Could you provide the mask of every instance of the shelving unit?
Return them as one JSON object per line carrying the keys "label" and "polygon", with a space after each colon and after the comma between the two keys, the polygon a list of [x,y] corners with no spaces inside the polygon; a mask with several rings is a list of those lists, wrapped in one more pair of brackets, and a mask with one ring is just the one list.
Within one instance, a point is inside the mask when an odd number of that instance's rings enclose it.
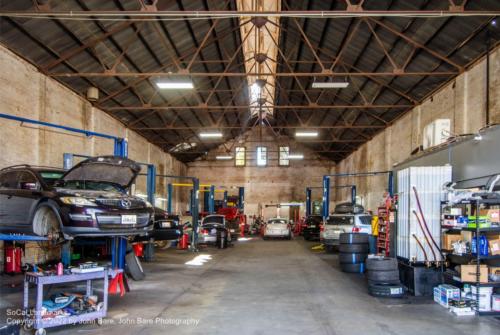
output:
{"label": "shelving unit", "polygon": [[[475,233],[476,245],[476,254],[469,253],[461,256],[474,259],[476,264],[476,281],[466,283],[474,285],[478,288],[475,295],[476,306],[479,306],[480,292],[480,287],[487,287],[500,288],[500,282],[496,282],[480,283],[480,271],[481,261],[490,260],[500,260],[500,255],[489,255],[485,256],[480,254],[479,250],[480,246],[480,237],[482,233],[496,232],[500,233],[500,226],[488,227],[480,227],[480,221],[479,214],[481,205],[494,206],[500,206],[500,198],[493,199],[467,199],[453,205],[456,206],[470,206],[470,213],[474,213],[476,219],[475,224],[476,228],[470,227],[456,227],[442,226],[442,230],[465,231],[470,231]],[[487,316],[496,316],[500,315],[500,311],[479,311],[479,307],[477,307],[477,314]],[[457,282],[456,280],[452,278],[453,282]],[[457,283],[466,284],[462,282]]]}
{"label": "shelving unit", "polygon": [[391,216],[391,212],[385,207],[379,207],[377,211],[377,215],[379,218],[379,230],[377,242],[377,254],[383,254],[388,257],[390,253],[390,236]]}

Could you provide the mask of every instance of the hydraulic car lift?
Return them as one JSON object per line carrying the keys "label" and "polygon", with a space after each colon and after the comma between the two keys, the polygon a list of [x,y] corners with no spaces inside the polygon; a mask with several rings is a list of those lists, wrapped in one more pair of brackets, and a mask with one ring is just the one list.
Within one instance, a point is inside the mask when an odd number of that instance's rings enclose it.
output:
{"label": "hydraulic car lift", "polygon": [[[306,217],[311,215],[312,211],[312,189],[323,189],[323,187],[307,187],[306,190]],[[351,188],[351,201],[353,205],[354,203],[355,205],[357,192],[356,185],[340,185],[336,186],[331,186],[331,188],[337,188],[335,189],[346,188]]]}
{"label": "hydraulic car lift", "polygon": [[388,191],[392,198],[393,195],[393,171],[377,171],[375,172],[349,173],[344,173],[328,175],[323,175],[323,199],[322,197],[323,205],[323,218],[326,219],[329,215],[330,211],[329,207],[330,203],[330,188],[331,190],[330,181],[330,177],[367,177],[388,174]]}
{"label": "hydraulic car lift", "polygon": [[[0,113],[0,118],[3,118],[24,123],[34,124],[42,126],[54,128],[76,133],[83,134],[88,137],[93,137],[91,136],[114,140],[114,150],[113,154],[116,156],[127,157],[128,153],[128,147],[126,139],[107,134],[85,130],[37,120],[25,118],[7,114]],[[113,239],[112,258],[112,267],[123,269],[125,264],[126,241],[115,236]],[[71,258],[69,252],[70,254],[69,242],[64,244],[62,250],[62,261],[68,265]],[[17,237],[18,242],[19,240],[26,241],[28,237],[24,235],[21,239]],[[69,159],[70,156],[66,157]]]}

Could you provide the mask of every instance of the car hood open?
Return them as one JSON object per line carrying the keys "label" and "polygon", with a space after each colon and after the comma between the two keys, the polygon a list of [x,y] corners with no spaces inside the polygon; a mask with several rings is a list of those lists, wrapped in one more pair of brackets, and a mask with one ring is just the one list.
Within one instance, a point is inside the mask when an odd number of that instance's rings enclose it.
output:
{"label": "car hood open", "polygon": [[135,180],[141,169],[141,166],[136,162],[129,159],[115,156],[101,156],[87,159],[79,163],[67,172],[62,178],[63,181],[84,181],[82,180],[101,182],[107,182],[117,184],[124,188],[128,188]]}

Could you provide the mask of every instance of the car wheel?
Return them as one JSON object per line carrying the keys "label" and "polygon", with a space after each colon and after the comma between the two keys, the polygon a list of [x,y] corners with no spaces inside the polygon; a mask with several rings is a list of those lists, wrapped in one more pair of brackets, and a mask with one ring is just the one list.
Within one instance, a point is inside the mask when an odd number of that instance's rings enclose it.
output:
{"label": "car wheel", "polygon": [[58,214],[46,203],[42,203],[36,208],[35,213],[33,217],[33,231],[37,236],[47,237],[52,240],[61,240],[61,232],[60,219]]}
{"label": "car wheel", "polygon": [[172,241],[168,240],[164,241],[155,241],[156,245],[162,250],[165,250],[171,248],[172,244]]}
{"label": "car wheel", "polygon": [[399,284],[388,284],[379,283],[375,284],[370,284],[368,288],[369,294],[375,297],[392,298],[400,298],[404,296],[404,288]]}
{"label": "car wheel", "polygon": [[339,247],[339,251],[343,253],[368,253],[369,249],[369,248],[368,244],[340,244]]}
{"label": "car wheel", "polygon": [[133,280],[138,281],[142,280],[145,278],[145,274],[140,262],[140,261],[134,252],[128,252],[125,257],[126,267],[127,272],[131,277]]}
{"label": "car wheel", "polygon": [[370,270],[367,274],[367,279],[374,282],[385,283],[399,282],[399,271],[397,270],[383,271],[374,271]]}
{"label": "car wheel", "polygon": [[366,266],[367,266],[367,270],[374,271],[381,271],[398,270],[398,263],[396,259],[397,258],[384,257],[382,258],[371,258],[367,259]]}
{"label": "car wheel", "polygon": [[339,237],[340,244],[364,244],[369,242],[369,235],[364,233],[341,233]]}
{"label": "car wheel", "polygon": [[342,264],[355,264],[364,262],[368,254],[364,253],[340,253],[339,256],[339,262]]}
{"label": "car wheel", "polygon": [[340,264],[340,267],[343,272],[352,273],[363,273],[365,269],[365,267],[364,263],[358,263],[356,264]]}

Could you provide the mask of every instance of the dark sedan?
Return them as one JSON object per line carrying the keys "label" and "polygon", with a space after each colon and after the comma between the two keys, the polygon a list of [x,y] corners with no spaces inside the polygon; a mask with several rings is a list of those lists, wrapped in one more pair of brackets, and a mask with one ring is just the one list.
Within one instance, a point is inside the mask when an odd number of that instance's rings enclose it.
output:
{"label": "dark sedan", "polygon": [[142,236],[137,238],[138,241],[143,241],[153,237],[155,241],[173,241],[177,240],[182,236],[183,232],[180,216],[168,214],[165,210],[155,207],[154,210],[154,227],[152,231],[146,236]]}
{"label": "dark sedan", "polygon": [[319,240],[320,238],[320,230],[322,222],[322,216],[313,215],[306,217],[304,224],[303,232],[302,233],[305,240]]}
{"label": "dark sedan", "polygon": [[111,156],[93,157],[81,162],[67,172],[53,168],[35,167],[27,165],[19,165],[0,170],[0,232],[7,233],[33,234],[55,239],[63,236],[67,239],[78,236],[145,235],[153,228],[153,207],[148,202],[136,197],[128,195],[126,190],[132,185],[140,170],[140,165],[129,159]]}

